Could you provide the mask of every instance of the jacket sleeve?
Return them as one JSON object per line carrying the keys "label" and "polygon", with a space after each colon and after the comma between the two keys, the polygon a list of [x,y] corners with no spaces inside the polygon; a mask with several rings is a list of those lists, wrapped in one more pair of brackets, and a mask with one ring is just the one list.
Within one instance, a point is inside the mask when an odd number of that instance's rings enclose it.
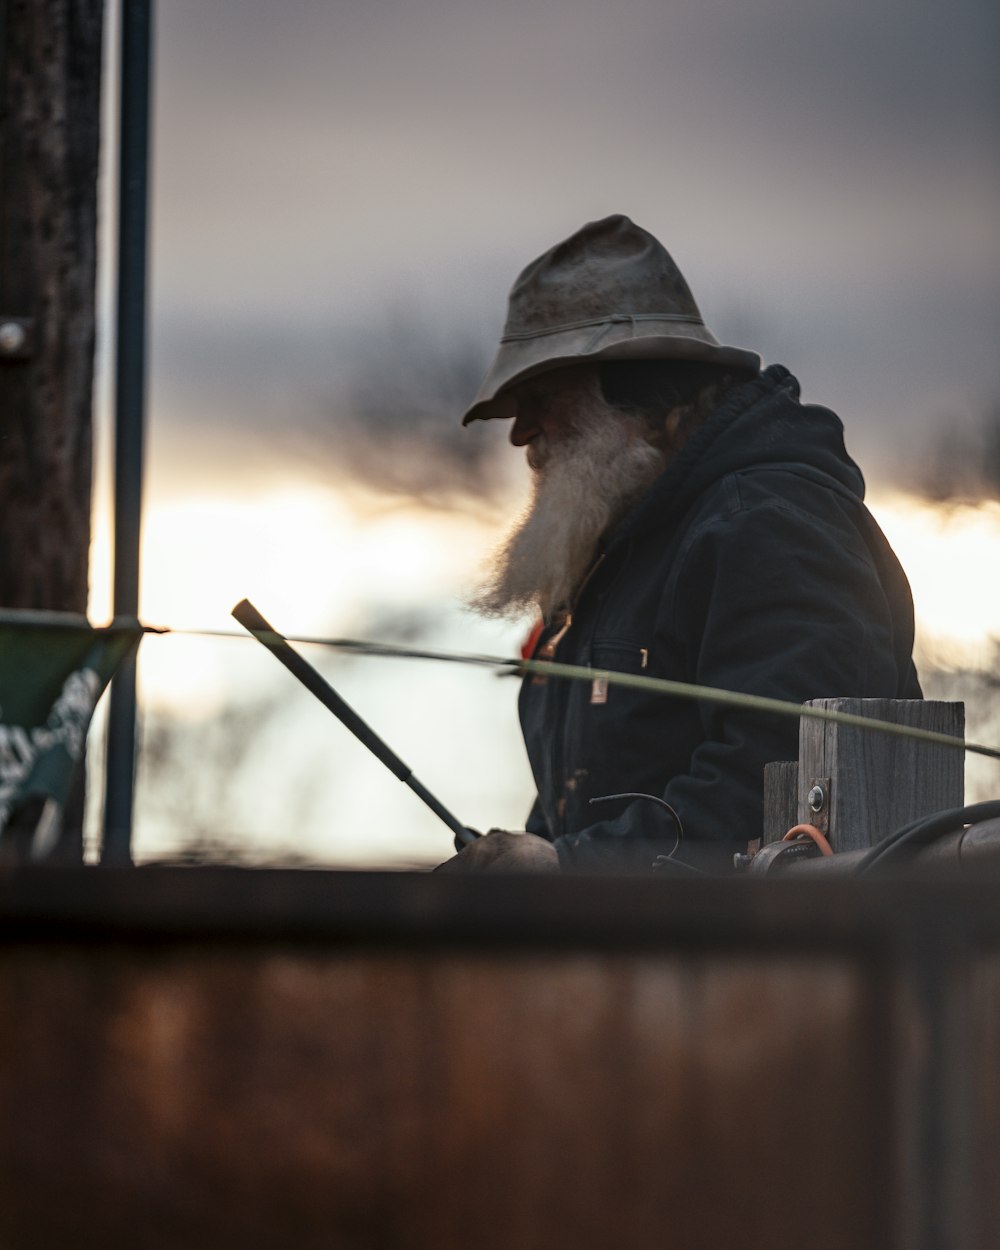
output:
{"label": "jacket sleeve", "polygon": [[[827,492],[804,507],[782,500],[740,506],[693,531],[657,626],[683,658],[684,679],[700,684],[801,703],[816,697],[896,697],[899,680],[895,651],[893,613],[865,539],[851,517],[852,503]],[[669,780],[662,797],[680,817],[684,836],[675,858],[713,872],[731,867],[733,853],[762,832],[763,769],[768,762],[798,758],[798,721],[793,718],[703,703],[697,708],[703,738],[692,754],[688,771]],[[646,801],[631,803],[615,816],[555,842],[564,866],[600,868],[623,854],[622,838],[635,839],[625,856],[635,867],[670,849],[676,833],[669,814]]]}
{"label": "jacket sleeve", "polygon": [[525,823],[525,831],[552,841],[551,833],[544,815],[540,798],[536,795],[527,819]]}

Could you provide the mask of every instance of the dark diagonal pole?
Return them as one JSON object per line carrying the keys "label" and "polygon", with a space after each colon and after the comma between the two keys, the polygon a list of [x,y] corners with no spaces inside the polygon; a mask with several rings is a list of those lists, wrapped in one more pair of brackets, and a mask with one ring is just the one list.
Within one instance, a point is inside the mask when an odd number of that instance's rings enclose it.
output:
{"label": "dark diagonal pole", "polygon": [[[152,0],[122,0],[119,126],[119,196],[115,395],[114,543],[114,614],[137,617],[139,602],[139,564],[145,411],[145,375],[147,296],[148,187],[151,78]],[[136,660],[134,651],[112,682],[109,710],[104,828],[101,863],[111,865],[130,864],[136,747]]]}
{"label": "dark diagonal pole", "polygon": [[447,826],[456,836],[457,844],[468,845],[482,835],[475,830],[465,826],[413,775],[412,771],[333,688],[273,627],[248,600],[244,599],[232,609],[232,616],[273,654],[321,703],[401,781],[409,787]]}

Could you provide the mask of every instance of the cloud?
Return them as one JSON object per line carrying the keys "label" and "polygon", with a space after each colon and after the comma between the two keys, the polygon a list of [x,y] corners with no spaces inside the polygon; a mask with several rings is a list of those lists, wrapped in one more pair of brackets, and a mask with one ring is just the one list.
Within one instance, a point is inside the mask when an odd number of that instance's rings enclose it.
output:
{"label": "cloud", "polygon": [[[957,0],[946,9],[930,0],[812,0],[705,0],[697,6],[626,0],[616,8],[593,0],[472,6],[457,0],[346,0],[340,4],[173,0],[158,11],[153,294],[155,403],[167,421],[204,421],[207,411],[283,442],[323,435],[317,453],[391,482],[412,469],[440,496],[447,472],[478,487],[493,476],[450,423],[474,356],[483,362],[496,342],[508,286],[524,263],[589,219],[623,210],[660,237],[676,256],[713,328],[752,326],[761,337],[745,344],[794,368],[817,399],[856,414],[861,443],[888,449],[902,428],[926,421],[948,397],[980,401],[998,386],[995,344],[1000,333],[1000,89],[993,65],[1000,11],[983,0]],[[420,382],[401,395],[390,358],[372,364],[369,344],[388,341],[399,358],[415,343],[400,372]],[[383,445],[373,460],[360,436],[367,427],[391,430],[398,457]],[[385,325],[398,307],[417,310],[393,338]],[[435,448],[426,471],[417,464],[426,445]]]}
{"label": "cloud", "polygon": [[153,410],[154,464],[168,463],[191,482],[199,467],[214,461],[218,478],[233,479],[268,472],[283,479],[299,476],[366,488],[405,501],[443,509],[459,508],[490,515],[511,496],[512,477],[524,464],[506,444],[506,422],[486,422],[464,430],[460,419],[475,395],[491,354],[488,338],[463,322],[460,315],[409,303],[351,325],[318,324],[299,334],[290,326],[270,326],[258,317],[220,324],[212,319],[163,318],[154,328],[154,390],[160,398]]}

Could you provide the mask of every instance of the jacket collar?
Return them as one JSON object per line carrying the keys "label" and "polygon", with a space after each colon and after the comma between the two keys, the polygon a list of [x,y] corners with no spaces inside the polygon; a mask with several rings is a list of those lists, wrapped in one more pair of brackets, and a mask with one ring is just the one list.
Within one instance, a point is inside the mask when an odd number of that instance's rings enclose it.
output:
{"label": "jacket collar", "polygon": [[732,473],[766,464],[783,465],[818,476],[830,486],[863,498],[865,486],[860,471],[844,450],[842,422],[831,411],[817,406],[799,404],[799,381],[783,366],[776,363],[748,382],[733,388],[710,414],[631,511],[603,539],[598,550],[608,553],[641,531],[654,525],[661,528],[683,514],[712,483]]}

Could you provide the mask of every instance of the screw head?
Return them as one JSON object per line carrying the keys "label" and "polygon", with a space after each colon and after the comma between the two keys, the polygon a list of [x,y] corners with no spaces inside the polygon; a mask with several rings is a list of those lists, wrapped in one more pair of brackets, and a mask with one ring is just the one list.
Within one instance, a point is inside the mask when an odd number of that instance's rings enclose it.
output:
{"label": "screw head", "polygon": [[14,354],[22,350],[27,340],[27,334],[25,328],[17,322],[0,322],[0,352],[7,354]]}
{"label": "screw head", "polygon": [[807,796],[807,802],[809,807],[812,812],[817,813],[822,810],[826,800],[825,792],[822,786],[818,784],[812,787]]}

